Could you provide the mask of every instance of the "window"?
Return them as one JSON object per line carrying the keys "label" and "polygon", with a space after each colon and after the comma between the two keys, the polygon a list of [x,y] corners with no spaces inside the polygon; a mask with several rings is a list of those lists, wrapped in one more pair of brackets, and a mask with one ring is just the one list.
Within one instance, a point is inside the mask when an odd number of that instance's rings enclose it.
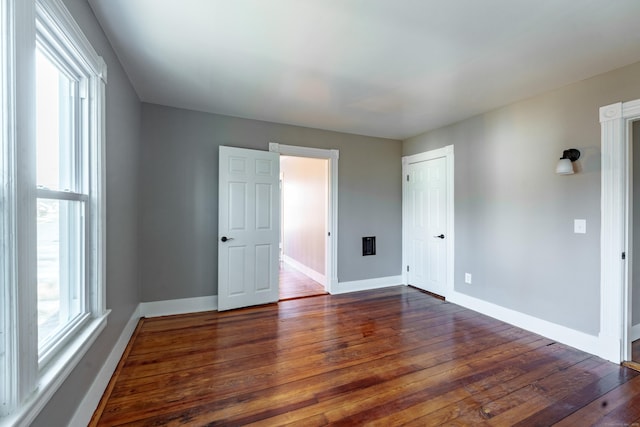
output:
{"label": "window", "polygon": [[71,63],[49,44],[45,36],[38,32],[36,50],[36,111],[37,259],[37,289],[38,349],[40,362],[45,362],[64,341],[62,337],[82,324],[87,316],[85,299],[87,262],[86,246],[86,205],[90,196],[87,186],[87,172],[90,166],[85,153],[89,151],[89,139],[84,129],[87,123],[86,92],[87,78],[81,74],[81,69],[77,63]]}
{"label": "window", "polygon": [[77,363],[106,324],[104,277],[104,111],[104,89],[106,82],[106,68],[60,0],[3,0],[0,6],[0,98],[2,104],[0,148],[0,341],[0,424],[29,424]]}

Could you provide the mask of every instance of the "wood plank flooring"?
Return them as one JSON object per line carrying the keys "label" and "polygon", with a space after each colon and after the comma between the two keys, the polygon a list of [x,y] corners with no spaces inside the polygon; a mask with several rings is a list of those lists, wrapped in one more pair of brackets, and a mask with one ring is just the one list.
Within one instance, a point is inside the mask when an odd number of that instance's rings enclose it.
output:
{"label": "wood plank flooring", "polygon": [[91,424],[109,426],[296,425],[300,426],[353,425],[566,426],[620,426],[640,423],[640,377],[636,372],[433,297],[407,286],[379,290],[285,301],[276,304],[220,313],[212,312],[141,320]]}
{"label": "wood plank flooring", "polygon": [[281,263],[279,273],[279,300],[283,300],[308,297],[327,294],[325,288],[319,283],[291,267],[285,263]]}

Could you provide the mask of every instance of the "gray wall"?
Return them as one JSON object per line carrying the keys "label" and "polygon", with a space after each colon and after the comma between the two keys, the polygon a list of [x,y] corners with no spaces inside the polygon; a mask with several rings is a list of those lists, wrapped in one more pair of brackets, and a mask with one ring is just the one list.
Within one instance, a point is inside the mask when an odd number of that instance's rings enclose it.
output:
{"label": "gray wall", "polygon": [[140,120],[140,103],[129,81],[96,20],[86,0],[65,0],[66,5],[96,50],[106,61],[108,68],[108,83],[106,89],[106,143],[107,265],[106,277],[107,307],[112,310],[106,328],[73,372],[49,402],[34,422],[33,426],[60,426],[67,425],[114,345],[139,302],[139,293],[137,261],[137,212],[138,184],[137,169],[139,158]]}
{"label": "gray wall", "polygon": [[[401,145],[399,141],[325,131],[210,114],[143,103],[142,110],[142,140],[140,190],[140,237],[139,252],[142,301],[153,301],[212,295],[217,294],[217,239],[218,147],[222,145],[267,150],[269,142],[318,148],[339,150],[338,277],[340,282],[399,275],[401,270]],[[377,235],[377,256],[361,257],[361,237]]]}
{"label": "gray wall", "polygon": [[[599,107],[616,102],[640,98],[640,63],[638,63],[409,139],[403,142],[403,155],[409,155],[453,144],[455,149],[455,289],[459,292],[593,335],[599,332],[600,282],[600,138]],[[554,174],[555,164],[566,148],[577,148],[583,153],[576,166],[581,170],[576,175],[562,176]],[[573,219],[587,219],[587,234],[573,234]],[[464,284],[464,272],[473,273],[473,285]]]}

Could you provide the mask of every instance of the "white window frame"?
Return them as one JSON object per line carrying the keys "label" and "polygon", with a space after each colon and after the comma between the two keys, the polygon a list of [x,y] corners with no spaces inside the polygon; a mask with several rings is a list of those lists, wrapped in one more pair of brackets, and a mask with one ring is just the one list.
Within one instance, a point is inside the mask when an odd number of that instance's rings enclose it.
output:
{"label": "white window frame", "polygon": [[[89,43],[61,0],[3,0],[0,5],[0,99],[2,110],[0,121],[0,305],[0,425],[29,425],[72,371],[106,325],[107,317],[105,279],[105,132],[104,127],[106,64]],[[35,135],[35,53],[37,31],[47,31],[47,39],[77,58],[81,58],[83,67],[91,72],[88,87],[89,122],[86,132],[90,142],[88,196],[86,203],[89,239],[87,245],[87,317],[84,323],[68,333],[63,344],[43,360],[38,360],[36,299],[37,295],[36,264],[36,198],[42,191],[36,189]]]}

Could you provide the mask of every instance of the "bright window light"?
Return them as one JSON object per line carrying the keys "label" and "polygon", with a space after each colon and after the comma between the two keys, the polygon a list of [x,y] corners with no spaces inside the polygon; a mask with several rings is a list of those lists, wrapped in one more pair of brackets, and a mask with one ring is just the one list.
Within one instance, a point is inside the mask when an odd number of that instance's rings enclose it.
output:
{"label": "bright window light", "polygon": [[36,103],[37,185],[46,188],[54,190],[77,190],[72,183],[74,176],[72,169],[75,162],[73,126],[74,111],[74,87],[77,83],[70,80],[40,49],[36,49]]}
{"label": "bright window light", "polygon": [[84,251],[84,203],[64,200],[38,199],[37,224],[37,269],[38,287],[37,291],[38,301],[38,347],[44,352],[56,337],[78,316],[82,314],[84,307],[83,301]]}
{"label": "bright window light", "polygon": [[53,50],[48,51],[40,44],[36,51],[36,180],[38,189],[37,210],[37,289],[38,345],[39,358],[46,362],[46,357],[63,339],[67,332],[75,326],[85,312],[85,226],[85,205],[88,195],[81,192],[86,168],[82,160],[83,140],[77,136],[82,135],[82,120],[78,120],[80,100],[78,94],[78,81],[64,68],[73,69],[60,59]]}

